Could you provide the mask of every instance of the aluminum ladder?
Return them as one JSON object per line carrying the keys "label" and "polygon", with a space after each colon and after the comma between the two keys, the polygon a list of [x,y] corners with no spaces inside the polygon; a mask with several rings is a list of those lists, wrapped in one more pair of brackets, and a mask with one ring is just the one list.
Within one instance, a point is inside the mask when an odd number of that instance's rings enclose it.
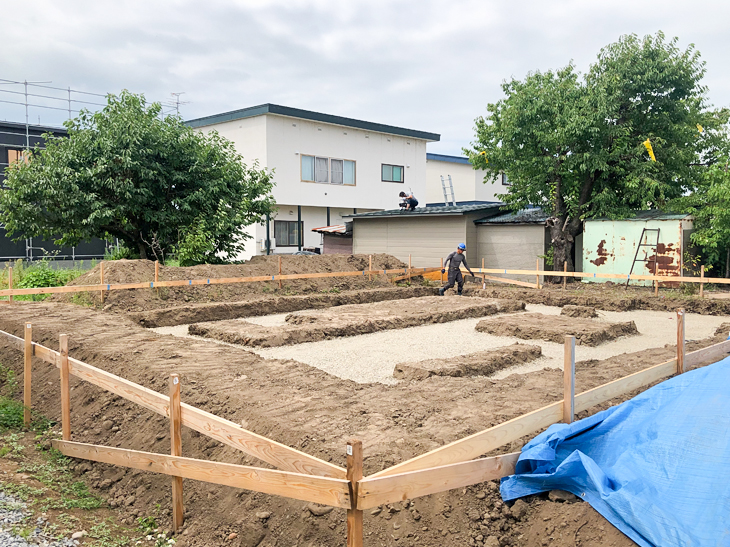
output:
{"label": "aluminum ladder", "polygon": [[[626,284],[627,289],[630,281],[630,277],[633,272],[634,267],[637,262],[648,263],[648,258],[638,259],[638,255],[642,247],[655,247],[654,270],[653,276],[657,276],[658,260],[658,256],[659,236],[660,232],[659,228],[651,229],[643,228],[639,244],[637,246],[635,255]],[[646,236],[646,232],[656,232],[656,243],[653,245],[648,242],[648,236]],[[647,241],[644,244],[645,236]]]}
{"label": "aluminum ladder", "polygon": [[441,176],[441,180],[444,197],[444,202],[445,206],[449,205],[448,193],[450,192],[451,198],[451,204],[455,206],[456,204],[453,186],[451,175],[448,175],[448,189],[446,183],[446,182],[442,174]]}

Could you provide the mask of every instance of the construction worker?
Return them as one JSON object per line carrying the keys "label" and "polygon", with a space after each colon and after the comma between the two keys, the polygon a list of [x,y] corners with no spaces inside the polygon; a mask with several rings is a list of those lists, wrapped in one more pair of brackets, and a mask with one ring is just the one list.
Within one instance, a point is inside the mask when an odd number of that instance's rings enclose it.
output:
{"label": "construction worker", "polygon": [[[458,295],[462,295],[464,280],[460,268],[462,264],[468,271],[470,275],[474,276],[466,261],[465,253],[466,247],[464,243],[460,243],[458,246],[456,251],[449,254],[443,265],[448,267],[448,281],[446,285],[439,289],[439,295],[443,296],[446,290],[455,286],[455,282],[458,283]],[[441,274],[445,273],[447,269],[442,269]]]}
{"label": "construction worker", "polygon": [[[403,199],[403,204],[405,205],[405,209],[409,211],[414,211],[419,202],[413,194],[407,194],[404,192],[400,192],[399,197]],[[403,207],[403,205],[400,206]]]}

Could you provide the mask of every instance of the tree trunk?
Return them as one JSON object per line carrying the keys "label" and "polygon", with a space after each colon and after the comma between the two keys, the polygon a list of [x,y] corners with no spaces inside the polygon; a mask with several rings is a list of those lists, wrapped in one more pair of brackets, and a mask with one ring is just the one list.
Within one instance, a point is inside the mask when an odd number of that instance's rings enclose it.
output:
{"label": "tree trunk", "polygon": [[[550,226],[550,232],[553,249],[553,271],[563,271],[564,264],[567,264],[567,271],[574,273],[575,269],[572,256],[575,242],[575,237],[579,232],[581,224],[569,223],[566,227],[566,223],[558,221],[555,225]],[[555,283],[562,283],[562,277],[551,277],[550,282]]]}
{"label": "tree trunk", "polygon": [[147,249],[144,243],[142,242],[137,242],[137,244],[139,252],[140,259],[144,259],[143,260],[147,259]]}

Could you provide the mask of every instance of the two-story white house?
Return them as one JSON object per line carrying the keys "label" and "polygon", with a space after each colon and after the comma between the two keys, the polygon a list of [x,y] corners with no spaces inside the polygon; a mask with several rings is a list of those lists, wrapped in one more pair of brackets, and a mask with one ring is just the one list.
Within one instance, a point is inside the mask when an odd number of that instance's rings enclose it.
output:
{"label": "two-story white house", "polygon": [[[504,173],[493,173],[481,169],[475,170],[467,157],[427,153],[426,176],[427,187],[426,192],[426,203],[430,205],[437,205],[452,204],[452,196],[457,205],[466,205],[484,203],[492,203],[501,201],[497,195],[507,193],[508,181]],[[444,185],[446,189],[446,197],[444,193]],[[451,177],[451,185],[448,184]]]}
{"label": "two-story white house", "polygon": [[273,193],[278,209],[276,213],[261,223],[248,227],[246,232],[253,237],[246,244],[246,252],[237,259],[247,259],[256,254],[287,253],[321,246],[322,236],[311,229],[345,223],[342,215],[396,208],[400,191],[413,192],[424,206],[426,202],[426,143],[440,140],[439,134],[425,132],[271,104],[257,106],[187,121],[188,125],[204,132],[215,131],[232,141],[248,166],[258,161],[259,166],[273,170],[275,185]]}

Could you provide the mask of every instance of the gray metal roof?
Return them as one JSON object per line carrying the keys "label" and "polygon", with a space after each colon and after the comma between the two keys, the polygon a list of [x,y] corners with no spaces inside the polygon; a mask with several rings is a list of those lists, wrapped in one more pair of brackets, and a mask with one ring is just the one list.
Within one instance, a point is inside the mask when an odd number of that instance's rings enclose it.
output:
{"label": "gray metal roof", "polygon": [[396,217],[408,218],[430,216],[456,216],[469,213],[482,212],[487,213],[492,210],[496,215],[504,204],[497,201],[497,203],[487,203],[466,205],[446,206],[439,206],[419,207],[412,211],[406,211],[402,209],[397,209],[380,211],[350,215],[344,215],[348,218],[358,219]]}
{"label": "gray metal roof", "polygon": [[692,216],[686,213],[666,213],[662,211],[654,209],[655,210],[636,211],[635,216],[623,219],[611,219],[604,217],[591,219],[587,219],[586,222],[597,221],[637,221],[660,220],[681,220]]}
{"label": "gray metal roof", "polygon": [[427,153],[426,156],[427,161],[440,161],[444,162],[464,164],[471,165],[469,158],[465,157],[448,155],[441,154]]}
{"label": "gray metal roof", "polygon": [[515,212],[511,212],[491,217],[487,217],[474,221],[475,225],[492,224],[544,224],[549,215],[539,208],[532,209],[528,209]]}
{"label": "gray metal roof", "polygon": [[414,130],[344,117],[267,103],[260,105],[246,108],[200,118],[186,121],[187,125],[194,128],[230,121],[268,114],[273,114],[350,127],[365,130],[402,136],[429,141],[440,141],[440,134]]}

